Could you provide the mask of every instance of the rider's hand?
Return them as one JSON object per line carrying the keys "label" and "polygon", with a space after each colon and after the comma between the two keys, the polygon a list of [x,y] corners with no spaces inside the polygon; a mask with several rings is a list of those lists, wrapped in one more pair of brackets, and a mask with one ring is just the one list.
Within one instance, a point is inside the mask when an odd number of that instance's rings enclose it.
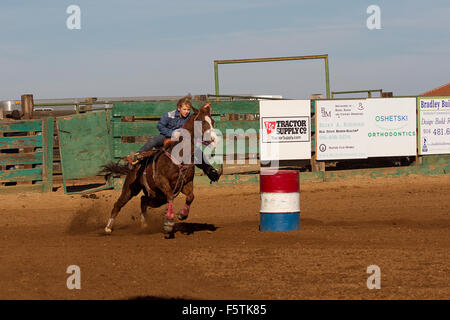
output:
{"label": "rider's hand", "polygon": [[178,130],[177,130],[173,132],[171,139],[173,141],[178,141],[180,136],[181,136],[181,132]]}

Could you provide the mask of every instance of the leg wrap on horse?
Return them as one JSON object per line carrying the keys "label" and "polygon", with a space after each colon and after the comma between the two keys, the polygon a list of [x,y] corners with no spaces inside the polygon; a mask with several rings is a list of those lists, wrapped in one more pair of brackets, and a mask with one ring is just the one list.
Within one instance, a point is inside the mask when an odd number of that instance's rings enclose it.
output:
{"label": "leg wrap on horse", "polygon": [[168,220],[172,220],[174,219],[174,215],[173,204],[174,203],[170,202],[169,201],[168,208],[166,216]]}
{"label": "leg wrap on horse", "polygon": [[178,212],[177,216],[178,220],[183,220],[187,219],[187,218],[189,214],[190,205],[185,204],[185,207]]}
{"label": "leg wrap on horse", "polygon": [[175,222],[174,224],[174,218],[173,203],[169,201],[168,208],[164,221],[164,228],[163,226],[164,232],[165,234],[172,233]]}

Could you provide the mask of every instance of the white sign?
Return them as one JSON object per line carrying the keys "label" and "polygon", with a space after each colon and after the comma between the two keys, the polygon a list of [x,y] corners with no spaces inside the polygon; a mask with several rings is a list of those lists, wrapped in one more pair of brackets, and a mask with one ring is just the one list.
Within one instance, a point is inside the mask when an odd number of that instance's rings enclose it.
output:
{"label": "white sign", "polygon": [[420,143],[419,148],[419,154],[423,155],[430,154],[446,154],[450,153],[450,97],[429,97],[425,98],[418,98],[419,122],[419,139]]}
{"label": "white sign", "polygon": [[366,100],[367,112],[366,110],[367,117],[368,157],[399,156],[409,156],[416,155],[417,144],[416,129],[416,98],[376,98]]}
{"label": "white sign", "polygon": [[266,100],[260,102],[260,161],[303,159],[311,159],[311,133],[310,100]]}
{"label": "white sign", "polygon": [[367,158],[367,140],[366,117],[366,101],[362,100],[316,100],[316,115],[317,123],[316,134],[317,138],[316,145],[316,149],[317,160],[350,159]]}

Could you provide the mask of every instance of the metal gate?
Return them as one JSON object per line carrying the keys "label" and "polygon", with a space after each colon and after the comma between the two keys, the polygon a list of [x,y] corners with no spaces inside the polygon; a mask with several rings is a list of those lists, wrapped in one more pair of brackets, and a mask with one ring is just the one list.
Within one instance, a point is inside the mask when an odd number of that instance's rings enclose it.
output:
{"label": "metal gate", "polygon": [[113,188],[112,180],[108,181],[105,185],[88,188],[77,188],[72,185],[72,191],[68,190],[67,184],[68,180],[96,177],[101,169],[101,166],[112,161],[112,143],[109,116],[108,111],[100,111],[61,117],[57,117],[57,127],[59,139],[59,146],[64,189],[65,193],[78,193],[98,191]]}

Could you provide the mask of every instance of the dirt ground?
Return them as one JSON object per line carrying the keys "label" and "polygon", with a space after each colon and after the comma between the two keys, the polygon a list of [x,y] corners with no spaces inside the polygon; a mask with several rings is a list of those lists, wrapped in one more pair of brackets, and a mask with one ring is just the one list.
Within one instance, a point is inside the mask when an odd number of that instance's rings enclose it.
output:
{"label": "dirt ground", "polygon": [[[242,185],[230,187],[208,186],[196,187],[196,195],[189,219],[176,225],[175,239],[165,239],[162,233],[162,215],[167,206],[149,211],[149,229],[141,230],[138,221],[140,200],[135,198],[127,204],[118,217],[113,235],[105,237],[103,230],[114,202],[120,196],[118,191],[97,192],[98,199],[84,198],[80,195],[65,195],[62,190],[48,194],[28,193],[0,195],[0,299],[123,299],[153,297],[163,298],[214,299],[448,299],[450,295],[450,175],[424,177],[416,176],[359,181],[305,183],[301,184],[301,230],[290,232],[259,232],[259,185]],[[66,285],[68,265],[78,265],[81,270],[81,290],[68,290]],[[366,285],[368,265],[378,265],[381,270],[381,290],[369,290]],[[184,202],[184,195],[175,201],[175,208],[180,209]]]}

